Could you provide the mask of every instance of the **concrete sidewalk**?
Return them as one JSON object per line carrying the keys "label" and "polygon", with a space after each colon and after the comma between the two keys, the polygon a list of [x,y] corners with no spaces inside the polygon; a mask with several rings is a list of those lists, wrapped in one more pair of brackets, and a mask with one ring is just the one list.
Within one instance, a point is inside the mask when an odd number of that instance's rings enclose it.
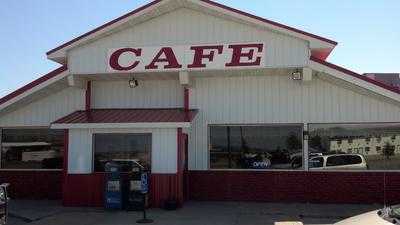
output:
{"label": "concrete sidewalk", "polygon": [[[275,221],[294,220],[303,222],[308,225],[315,224],[331,224],[341,219],[383,207],[379,205],[345,205],[323,204],[266,203],[244,202],[188,202],[183,209],[175,211],[167,211],[160,209],[153,209],[148,211],[148,217],[156,221],[152,224],[159,225],[273,225]],[[129,225],[134,224],[137,219],[141,218],[141,213],[137,212],[113,211],[105,211],[100,208],[66,208],[61,206],[59,202],[49,201],[31,201],[13,200],[11,204],[9,225],[50,225],[54,224],[61,225]]]}

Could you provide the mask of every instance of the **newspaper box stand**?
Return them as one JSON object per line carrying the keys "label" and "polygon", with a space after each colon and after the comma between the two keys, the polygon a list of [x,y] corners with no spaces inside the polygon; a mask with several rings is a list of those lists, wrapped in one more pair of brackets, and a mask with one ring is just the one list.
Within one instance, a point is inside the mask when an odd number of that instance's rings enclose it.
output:
{"label": "newspaper box stand", "polygon": [[129,187],[128,194],[128,199],[126,209],[128,210],[132,210],[137,211],[142,210],[144,209],[142,208],[147,206],[147,202],[148,182],[148,172],[145,170],[141,168],[135,168],[129,173],[128,178]]}
{"label": "newspaper box stand", "polygon": [[[152,223],[153,221],[152,219],[148,219],[146,215],[146,201],[149,188],[149,173],[148,171],[141,168],[140,168],[139,172],[140,176],[140,181],[135,180],[134,185],[131,187],[133,191],[131,192],[135,192],[135,197],[138,197],[137,204],[138,208],[140,206],[141,211],[142,209],[143,214],[143,218],[136,221],[138,223]],[[139,199],[141,195],[141,202]]]}
{"label": "newspaper box stand", "polygon": [[122,195],[123,197],[122,189],[122,185],[120,169],[120,165],[114,162],[107,162],[105,165],[105,173],[106,171],[105,182],[104,202],[106,210],[107,209],[122,209],[123,207],[123,202]]}

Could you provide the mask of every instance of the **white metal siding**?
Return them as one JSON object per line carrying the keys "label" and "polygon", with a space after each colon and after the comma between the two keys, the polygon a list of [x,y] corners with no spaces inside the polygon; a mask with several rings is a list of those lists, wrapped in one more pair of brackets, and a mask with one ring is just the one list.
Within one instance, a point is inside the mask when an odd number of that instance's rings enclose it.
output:
{"label": "white metal siding", "polygon": [[180,85],[178,80],[141,80],[137,88],[129,88],[127,81],[95,81],[92,85],[92,100],[94,108],[174,108],[183,107],[183,87]]}
{"label": "white metal siding", "polygon": [[193,170],[203,170],[208,168],[208,137],[207,124],[213,124],[238,123],[242,124],[263,123],[332,123],[355,122],[400,122],[400,107],[371,95],[365,95],[315,77],[309,84],[292,81],[288,75],[266,75],[261,76],[219,77],[196,78],[194,87],[191,91],[190,103],[192,108],[199,109],[199,113],[193,125],[190,137],[189,158],[189,167]]}
{"label": "white metal siding", "polygon": [[0,116],[0,127],[32,126],[49,126],[51,122],[52,122],[75,111],[84,109],[85,102],[84,90],[75,88],[66,88],[58,92],[42,98],[16,110]]}
{"label": "white metal siding", "polygon": [[265,30],[252,26],[209,15],[193,10],[182,8],[140,24],[82,46],[76,47],[68,52],[68,67],[72,74],[86,74],[103,73],[107,71],[107,53],[108,49],[123,47],[173,45],[198,44],[234,43],[255,42],[266,42],[266,63],[267,67],[285,67],[306,65],[308,61],[309,57],[308,43],[306,41],[271,31]]}
{"label": "white metal siding", "polygon": [[152,173],[177,173],[177,129],[154,129],[152,133],[153,134],[152,141]]}
{"label": "white metal siding", "polygon": [[70,129],[69,132],[68,155],[68,173],[73,174],[87,174],[92,172],[93,161],[92,142],[92,136],[91,132],[87,129]]}
{"label": "white metal siding", "polygon": [[69,136],[69,153],[68,172],[72,174],[79,174],[90,173],[92,172],[93,156],[92,138],[94,133],[152,133],[152,148],[151,157],[152,173],[177,173],[177,129],[71,129]]}

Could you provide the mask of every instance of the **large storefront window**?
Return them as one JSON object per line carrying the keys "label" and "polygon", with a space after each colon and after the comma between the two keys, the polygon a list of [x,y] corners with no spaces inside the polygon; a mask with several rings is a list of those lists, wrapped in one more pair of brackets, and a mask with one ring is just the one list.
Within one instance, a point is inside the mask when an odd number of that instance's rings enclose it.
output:
{"label": "large storefront window", "polygon": [[2,129],[1,148],[1,168],[8,169],[62,169],[63,159],[62,161],[64,147],[63,144],[63,136],[64,132],[61,130],[39,129]]}
{"label": "large storefront window", "polygon": [[134,167],[138,167],[142,166],[146,168],[150,169],[150,165],[151,159],[150,155],[151,149],[151,134],[94,134],[94,168],[95,172],[104,172],[104,165],[108,162],[112,161],[120,164],[123,172],[128,172]]}
{"label": "large storefront window", "polygon": [[303,160],[302,141],[302,125],[243,125],[239,126],[231,125],[210,125],[210,168],[213,169],[301,169]]}
{"label": "large storefront window", "polygon": [[309,142],[309,166],[311,170],[395,170],[400,170],[400,123],[367,123],[363,124],[309,124],[310,137]]}

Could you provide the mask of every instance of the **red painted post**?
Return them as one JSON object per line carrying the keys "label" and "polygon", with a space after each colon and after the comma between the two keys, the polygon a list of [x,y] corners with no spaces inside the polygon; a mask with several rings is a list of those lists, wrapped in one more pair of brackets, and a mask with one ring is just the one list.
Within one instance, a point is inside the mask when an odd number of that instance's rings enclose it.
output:
{"label": "red painted post", "polygon": [[185,87],[184,90],[184,109],[185,111],[189,111],[189,107],[190,95],[189,89]]}
{"label": "red painted post", "polygon": [[91,81],[88,81],[87,84],[85,95],[85,109],[86,111],[90,111],[91,109]]}
{"label": "red painted post", "polygon": [[67,195],[66,197],[66,192],[68,191],[66,187],[67,187],[68,171],[68,157],[69,139],[69,131],[70,130],[66,129],[64,131],[64,138],[63,142],[64,146],[63,159],[63,164],[62,183],[62,200],[64,206]]}
{"label": "red painted post", "polygon": [[176,195],[179,206],[182,206],[183,204],[183,174],[184,170],[183,165],[184,154],[183,137],[183,133],[182,128],[178,128],[177,131],[177,176],[176,183],[177,181],[176,190]]}

